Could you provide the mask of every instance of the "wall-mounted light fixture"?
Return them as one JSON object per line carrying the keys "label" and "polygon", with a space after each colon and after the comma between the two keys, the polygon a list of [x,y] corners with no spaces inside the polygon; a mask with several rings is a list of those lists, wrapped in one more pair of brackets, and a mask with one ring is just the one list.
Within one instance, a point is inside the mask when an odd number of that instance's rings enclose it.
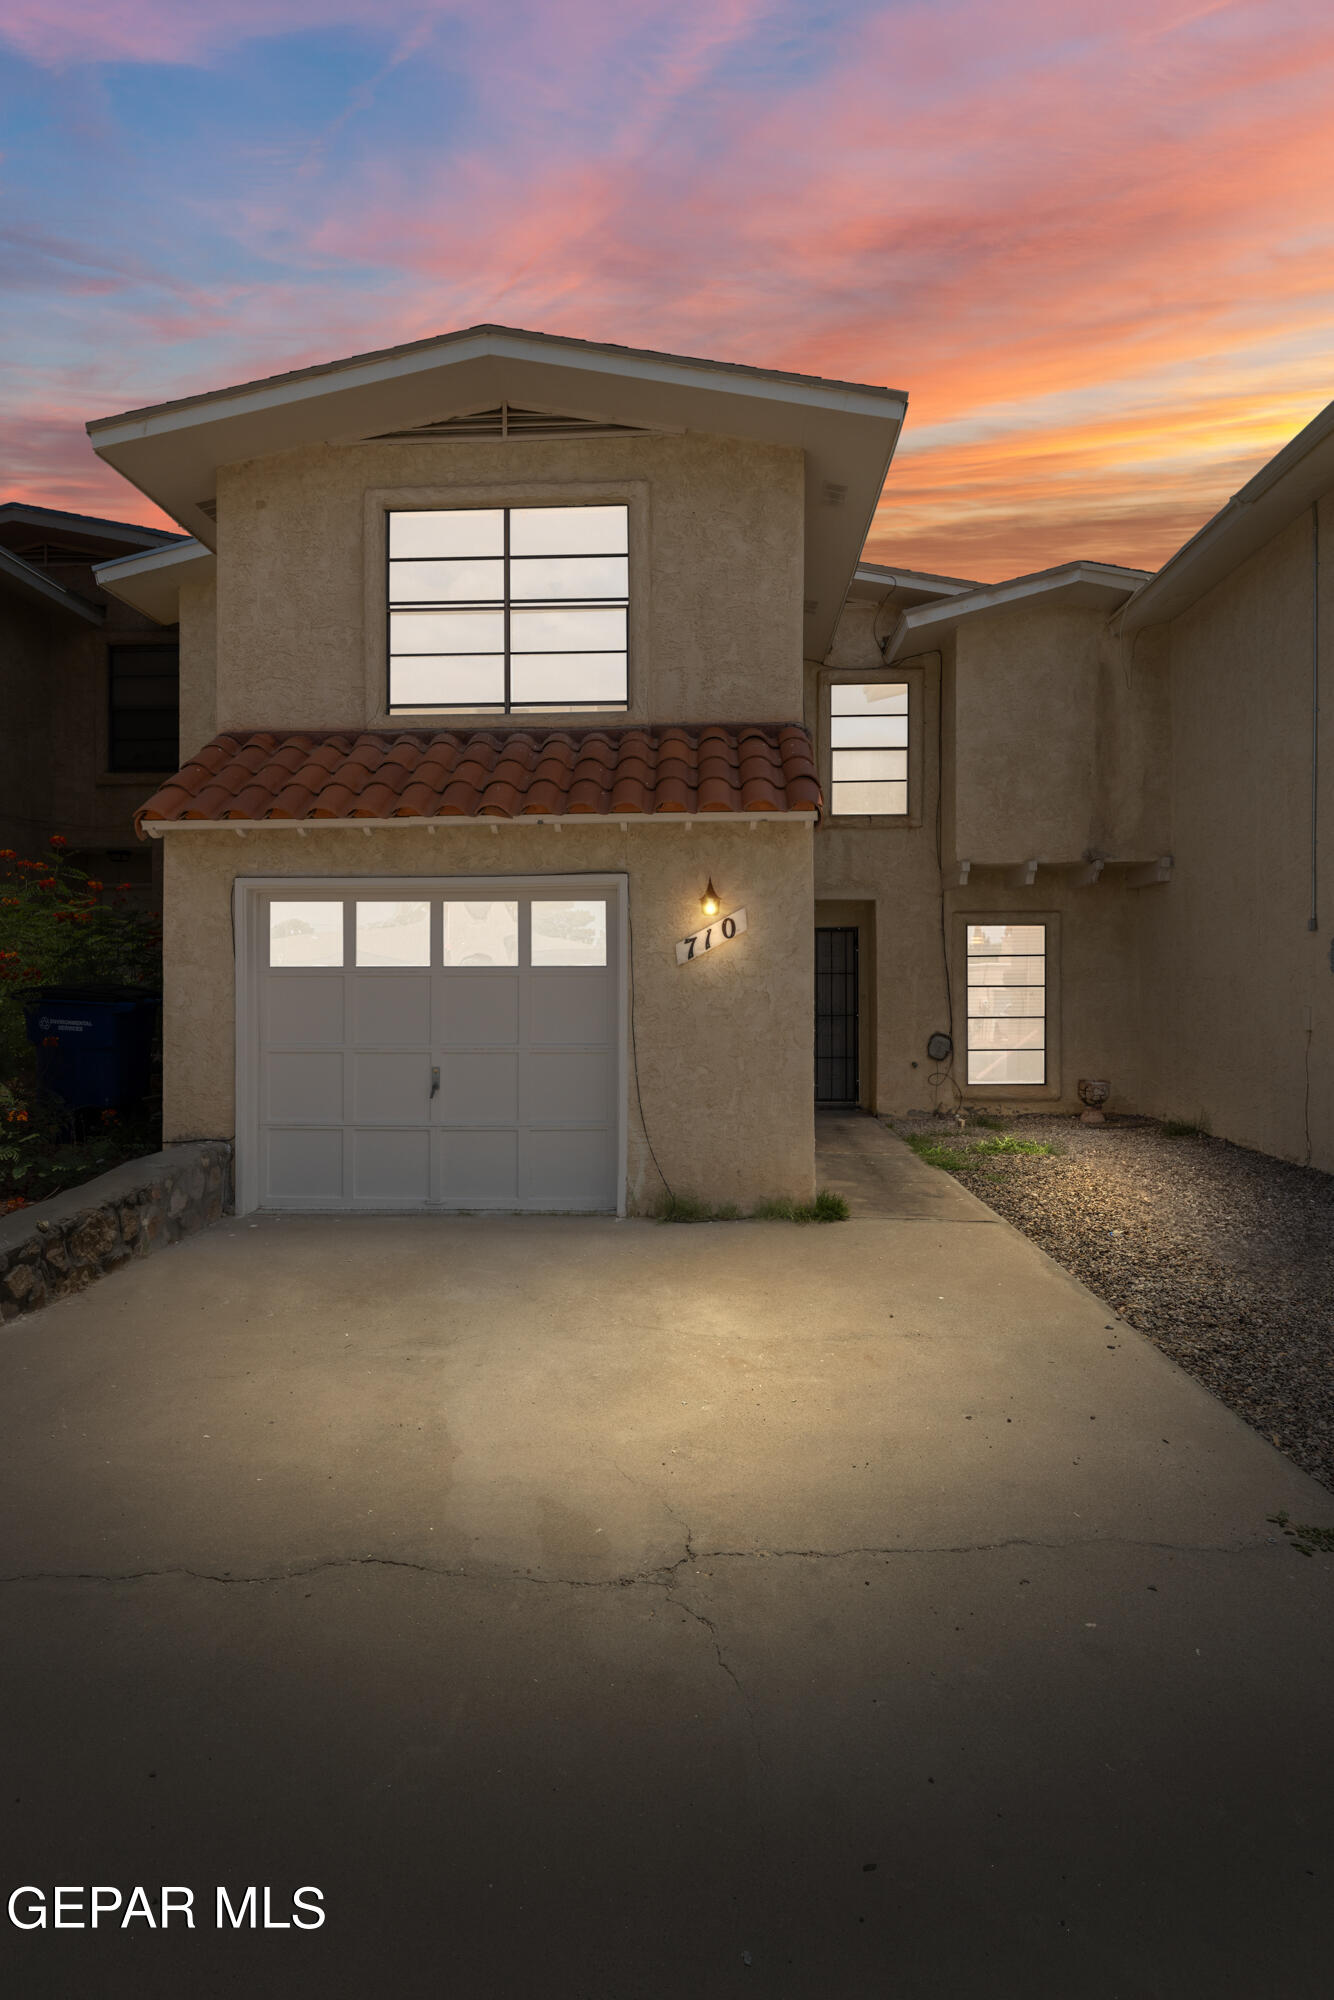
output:
{"label": "wall-mounted light fixture", "polygon": [[717,915],[720,906],[718,896],[710,877],[705,892],[701,899],[701,908],[704,915],[711,918]]}

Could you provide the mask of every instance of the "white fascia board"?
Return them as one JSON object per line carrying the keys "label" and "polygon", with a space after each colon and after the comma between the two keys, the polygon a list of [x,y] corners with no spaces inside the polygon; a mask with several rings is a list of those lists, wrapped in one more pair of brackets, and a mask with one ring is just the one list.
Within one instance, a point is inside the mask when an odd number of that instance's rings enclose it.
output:
{"label": "white fascia board", "polygon": [[654,824],[689,831],[695,828],[742,823],[752,825],[814,824],[818,817],[814,809],[787,809],[782,811],[625,814],[523,815],[507,818],[494,815],[429,817],[422,815],[402,815],[385,818],[262,819],[258,820],[217,819],[144,820],[140,832],[151,839],[182,831],[249,833],[291,832],[307,836],[311,831],[369,831],[423,827],[431,833],[458,827],[553,827],[636,828]]}
{"label": "white fascia board", "polygon": [[1133,595],[1139,580],[1147,579],[1149,573],[1100,564],[1078,562],[1049,571],[981,587],[947,601],[913,607],[902,614],[884,654],[887,663],[902,655],[913,642],[934,642],[956,629],[961,620],[996,608],[1042,599],[1050,603],[1070,602],[1109,614]]}
{"label": "white fascia board", "polygon": [[[891,389],[790,376],[734,365],[597,346],[503,329],[479,329],[301,374],[94,422],[88,427],[96,452],[208,548],[217,542],[211,512],[219,466],[313,444],[350,444],[507,400],[533,409],[555,409],[639,428],[687,431],[797,449],[803,453],[806,486],[804,651],[808,658],[824,657],[874,515],[906,410],[906,397]],[[558,455],[562,441],[550,440],[543,447]]]}
{"label": "white fascia board", "polygon": [[146,544],[154,549],[176,541],[180,538],[168,531],[153,529],[136,524],[15,501],[0,503],[0,522],[15,522],[34,527],[49,527],[67,533],[87,532],[92,539],[129,543],[134,551],[142,552]]}
{"label": "white fascia board", "polygon": [[692,390],[704,388],[739,396],[884,418],[890,405],[901,422],[907,401],[899,392],[877,386],[810,380],[720,363],[600,347],[536,335],[483,329],[319,369],[309,374],[284,377],[88,423],[87,430],[99,453],[125,442],[222,421],[237,415],[266,414],[302,401],[330,396],[349,386],[370,387],[485,358],[496,358]]}
{"label": "white fascia board", "polygon": [[34,597],[68,612],[87,622],[97,625],[104,623],[104,608],[86,600],[50,579],[7,549],[0,548],[0,577]]}
{"label": "white fascia board", "polygon": [[1121,619],[1121,631],[1128,633],[1177,617],[1263,546],[1334,485],[1334,405],[1333,401],[1253,476],[1132,598]]}
{"label": "white fascia board", "polygon": [[941,596],[956,596],[986,588],[975,580],[963,580],[899,567],[885,566],[864,562],[859,564],[856,573],[856,580],[881,586],[887,590],[902,586],[914,589],[929,590]]}
{"label": "white fascia board", "polygon": [[95,567],[94,574],[100,587],[124,603],[165,625],[178,622],[180,584],[189,578],[205,574],[217,560],[211,551],[193,539],[144,553],[113,559]]}
{"label": "white fascia board", "polygon": [[848,594],[864,601],[884,599],[895,594],[919,601],[955,598],[975,591],[982,587],[976,581],[941,577],[904,569],[894,569],[862,563],[855,572]]}

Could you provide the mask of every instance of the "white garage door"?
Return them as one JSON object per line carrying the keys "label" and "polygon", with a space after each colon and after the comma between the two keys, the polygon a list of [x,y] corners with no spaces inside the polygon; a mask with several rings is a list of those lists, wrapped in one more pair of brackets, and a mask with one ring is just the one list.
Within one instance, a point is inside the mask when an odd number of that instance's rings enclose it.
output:
{"label": "white garage door", "polygon": [[616,1210],[619,1191],[619,901],[615,885],[584,887],[565,878],[539,888],[498,882],[430,885],[367,882],[333,891],[320,885],[267,885],[257,899],[249,934],[256,958],[257,1059],[244,1066],[255,1099],[252,1116],[238,1127],[256,1153],[242,1179],[259,1207],[293,1210],[380,1209]]}

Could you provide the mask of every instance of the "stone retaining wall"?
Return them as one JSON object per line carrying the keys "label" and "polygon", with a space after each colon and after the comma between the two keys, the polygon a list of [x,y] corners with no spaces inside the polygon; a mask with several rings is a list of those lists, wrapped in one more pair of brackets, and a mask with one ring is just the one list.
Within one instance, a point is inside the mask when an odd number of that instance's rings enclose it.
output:
{"label": "stone retaining wall", "polygon": [[0,1219],[0,1322],[8,1321],[53,1300],[81,1290],[133,1258],[148,1255],[218,1220],[232,1205],[231,1144],[225,1140],[179,1144],[122,1165],[85,1184]]}

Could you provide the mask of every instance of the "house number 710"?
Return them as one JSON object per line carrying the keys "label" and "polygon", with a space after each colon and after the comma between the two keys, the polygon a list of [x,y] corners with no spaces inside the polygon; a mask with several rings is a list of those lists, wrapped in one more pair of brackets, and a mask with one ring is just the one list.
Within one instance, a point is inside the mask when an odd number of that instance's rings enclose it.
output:
{"label": "house number 710", "polygon": [[677,964],[684,964],[701,957],[745,932],[748,928],[746,911],[742,909],[713,921],[705,928],[677,942],[676,949]]}

